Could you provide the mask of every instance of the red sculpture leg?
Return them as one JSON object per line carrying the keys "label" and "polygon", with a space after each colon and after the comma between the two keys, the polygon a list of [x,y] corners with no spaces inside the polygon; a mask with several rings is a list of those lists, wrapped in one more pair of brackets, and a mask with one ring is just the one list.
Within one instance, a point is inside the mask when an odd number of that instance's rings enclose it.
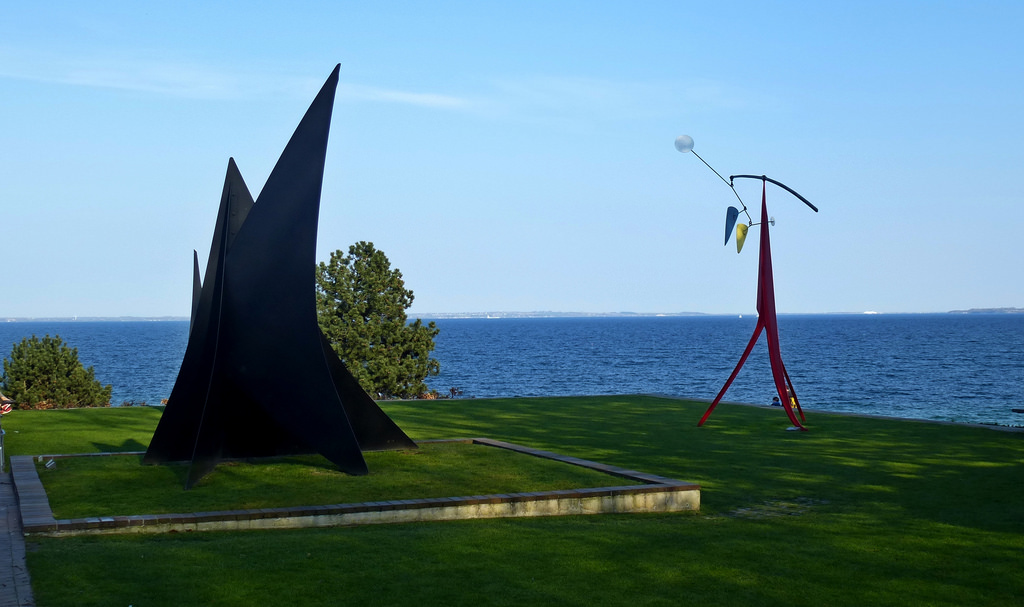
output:
{"label": "red sculpture leg", "polygon": [[775,332],[775,338],[770,337],[773,329],[766,327],[770,363],[774,382],[781,402],[786,413],[793,425],[803,430],[806,430],[797,418],[794,412],[793,399],[791,396],[791,392],[788,388],[787,381],[788,374],[785,370],[778,344],[777,326],[774,328]]}
{"label": "red sculpture leg", "polygon": [[702,426],[719,403],[742,367],[757,341],[764,326],[759,319],[752,336],[744,352],[729,378],[715,399],[700,420],[697,426]]}
{"label": "red sculpture leg", "polygon": [[779,396],[784,405],[784,410],[795,427],[805,430],[793,411],[793,406],[787,384],[787,376],[780,352],[774,292],[774,287],[769,230],[769,218],[766,207],[765,182],[763,182],[760,239],[758,304],[759,321],[764,321],[767,342],[773,378]]}
{"label": "red sculpture leg", "polygon": [[805,421],[805,417],[801,407],[794,387],[790,378],[788,374],[784,369],[785,378],[788,386],[793,403],[796,408],[801,420],[801,421]]}
{"label": "red sculpture leg", "polygon": [[796,400],[796,396],[782,360],[779,344],[769,233],[769,218],[766,207],[765,182],[763,182],[761,217],[758,286],[757,300],[758,322],[752,337],[737,366],[717,397],[697,425],[701,427],[723,396],[743,365],[762,329],[765,330],[773,379],[778,394],[787,415],[795,427],[806,430],[797,418],[793,410],[795,406],[803,419],[803,414]]}

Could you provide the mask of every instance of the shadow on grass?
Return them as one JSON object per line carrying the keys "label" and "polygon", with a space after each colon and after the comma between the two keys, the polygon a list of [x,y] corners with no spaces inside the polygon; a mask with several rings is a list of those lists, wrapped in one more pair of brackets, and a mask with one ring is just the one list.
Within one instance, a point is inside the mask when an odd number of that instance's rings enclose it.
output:
{"label": "shadow on grass", "polygon": [[771,500],[805,498],[829,501],[833,510],[872,508],[880,519],[897,519],[908,514],[940,523],[990,530],[1022,529],[1021,507],[1014,502],[1024,481],[1024,435],[973,427],[909,421],[861,418],[815,412],[808,413],[809,432],[785,432],[789,420],[777,409],[722,404],[703,428],[695,426],[708,403],[645,396],[501,399],[482,401],[436,401],[429,403],[383,403],[391,415],[415,437],[460,434],[489,436],[698,483],[703,487],[702,513],[714,514]]}
{"label": "shadow on grass", "polygon": [[[408,604],[725,605],[1012,605],[1024,594],[1024,512],[1019,487],[1024,486],[1024,435],[977,428],[808,413],[809,433],[784,432],[789,420],[777,409],[722,405],[702,429],[695,425],[708,404],[644,396],[383,402],[382,407],[414,439],[486,436],[702,484],[702,513],[696,516],[638,515],[416,524],[345,529],[40,540],[41,550],[28,556],[40,604],[223,604],[328,605],[340,602],[371,605]],[[736,517],[735,510],[804,497],[817,500],[799,516]],[[91,440],[108,444],[124,440],[116,430]]]}
{"label": "shadow on grass", "polygon": [[146,451],[148,446],[135,439],[129,439],[124,441],[119,445],[101,442],[94,442],[93,445],[98,452],[131,452]]}

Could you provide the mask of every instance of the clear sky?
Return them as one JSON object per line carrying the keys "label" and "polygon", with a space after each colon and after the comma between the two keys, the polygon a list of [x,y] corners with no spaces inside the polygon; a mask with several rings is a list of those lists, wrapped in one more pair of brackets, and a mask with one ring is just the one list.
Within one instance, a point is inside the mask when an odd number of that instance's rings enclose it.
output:
{"label": "clear sky", "polygon": [[[359,240],[373,241],[400,270],[416,297],[411,313],[527,311],[752,313],[755,305],[756,230],[741,255],[723,244],[725,210],[736,198],[695,156],[678,154],[672,144],[678,134],[692,135],[698,153],[722,174],[763,173],[792,187],[821,208],[817,215],[779,188],[768,188],[779,312],[924,312],[976,307],[1024,306],[1023,253],[1017,238],[1024,154],[1024,3],[1020,2],[656,2],[5,2],[0,7],[0,235],[3,245],[0,317],[189,315],[193,248],[206,260],[228,157],[234,157],[255,196],[299,119],[336,62],[342,64],[321,203],[318,260]],[[736,188],[758,220],[760,182],[745,180]]]}

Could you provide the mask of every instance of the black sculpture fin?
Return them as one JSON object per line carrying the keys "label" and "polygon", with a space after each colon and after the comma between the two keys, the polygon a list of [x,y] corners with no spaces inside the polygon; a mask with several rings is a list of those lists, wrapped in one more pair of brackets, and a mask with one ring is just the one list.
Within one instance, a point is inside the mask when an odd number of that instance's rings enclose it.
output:
{"label": "black sculpture fin", "polygon": [[337,391],[362,451],[398,449],[414,449],[418,446],[380,408],[377,404],[365,391],[349,370],[339,358],[326,337],[321,331],[320,337],[323,351]]}
{"label": "black sculpture fin", "polygon": [[[144,458],[144,463],[153,463],[190,460],[194,452],[194,446],[216,370],[217,347],[220,339],[223,281],[232,194],[237,193],[240,182],[244,191],[248,194],[234,161],[229,159],[224,186],[205,274],[197,303],[193,302],[193,312],[189,339],[180,369],[163,414]],[[197,278],[194,274],[192,294],[196,293]],[[194,272],[198,273],[198,263],[194,262]]]}
{"label": "black sculpture fin", "polygon": [[254,204],[254,200],[233,158],[229,158],[228,174],[225,181],[230,183],[230,191],[228,195],[228,239],[227,250],[230,251],[233,242]]}
{"label": "black sculpture fin", "polygon": [[193,310],[189,341],[172,394],[143,461],[147,463],[190,460],[186,489],[194,485],[222,459],[318,452],[349,474],[367,473],[361,449],[416,448],[415,443],[377,406],[335,354],[317,324],[314,284],[316,234],[328,135],[340,65],[332,73],[298,125],[255,203],[232,158],[229,163],[205,276],[200,282],[197,253],[194,257]]}
{"label": "black sculpture fin", "polygon": [[316,238],[320,198],[327,143],[339,68],[335,68],[297,127],[235,239],[228,254],[224,312],[226,335],[230,336],[234,357],[224,372],[287,432],[301,437],[308,446],[351,474],[365,474],[367,470],[358,444],[337,393],[321,348],[312,279],[316,265]]}
{"label": "black sculpture fin", "polygon": [[192,302],[189,332],[191,335],[192,326],[194,325],[200,300],[202,286],[198,260],[198,252],[194,249],[193,284]]}

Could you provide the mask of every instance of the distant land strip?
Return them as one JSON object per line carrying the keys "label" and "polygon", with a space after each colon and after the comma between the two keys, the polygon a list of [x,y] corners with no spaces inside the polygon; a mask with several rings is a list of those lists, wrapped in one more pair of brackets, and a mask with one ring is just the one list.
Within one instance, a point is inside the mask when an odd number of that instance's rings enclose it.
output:
{"label": "distant land strip", "polygon": [[[677,312],[663,313],[612,312],[602,313],[569,312],[536,311],[532,312],[473,312],[451,313],[409,313],[409,318],[438,319],[487,318],[598,318],[602,317],[615,318],[642,317],[686,317],[709,316],[737,316],[736,313]],[[955,310],[944,313],[948,314],[1005,314],[1024,313],[1024,308],[980,308],[965,310]],[[788,313],[780,312],[779,316],[797,316],[883,314],[876,312],[834,312],[812,313]],[[752,317],[756,317],[756,313],[747,313]],[[926,312],[921,314],[937,314],[934,312]],[[917,314],[915,313],[892,313],[896,314]]]}
{"label": "distant land strip", "polygon": [[[408,316],[429,319],[495,318],[592,318],[607,317],[611,318],[632,317],[675,317],[698,316],[710,316],[711,314],[695,312],[649,313],[621,312],[592,313],[584,312],[560,312],[548,311],[514,312],[500,311],[502,312],[486,312],[422,313],[410,314]],[[730,316],[734,314],[724,314]]]}
{"label": "distant land strip", "polygon": [[173,321],[188,321],[190,317],[178,316],[161,316],[157,317],[135,316],[101,317],[92,317],[78,316],[76,317],[0,317],[0,322],[137,322],[150,321],[154,322]]}
{"label": "distant land strip", "polygon": [[1007,307],[1003,308],[975,308],[964,310],[953,310],[948,313],[955,314],[1017,314],[1024,313],[1024,308]]}
{"label": "distant land strip", "polygon": [[[568,312],[540,311],[522,312],[497,311],[493,312],[453,312],[409,313],[409,318],[436,319],[473,319],[482,318],[505,319],[546,318],[597,318],[668,317],[727,316],[736,316],[736,313],[671,312],[665,313],[611,312]],[[153,317],[143,316],[87,317],[0,317],[0,322],[139,322],[188,321],[189,317],[179,316],[163,316]],[[944,313],[949,314],[1024,314],[1024,308],[1010,307],[1000,308],[974,308],[963,310],[952,310]],[[822,313],[779,313],[780,316],[792,315],[797,316],[873,314],[888,314],[873,312],[826,312]],[[931,311],[920,314],[937,314]],[[894,314],[918,314],[912,313],[893,313]],[[756,313],[749,313],[753,318]]]}

